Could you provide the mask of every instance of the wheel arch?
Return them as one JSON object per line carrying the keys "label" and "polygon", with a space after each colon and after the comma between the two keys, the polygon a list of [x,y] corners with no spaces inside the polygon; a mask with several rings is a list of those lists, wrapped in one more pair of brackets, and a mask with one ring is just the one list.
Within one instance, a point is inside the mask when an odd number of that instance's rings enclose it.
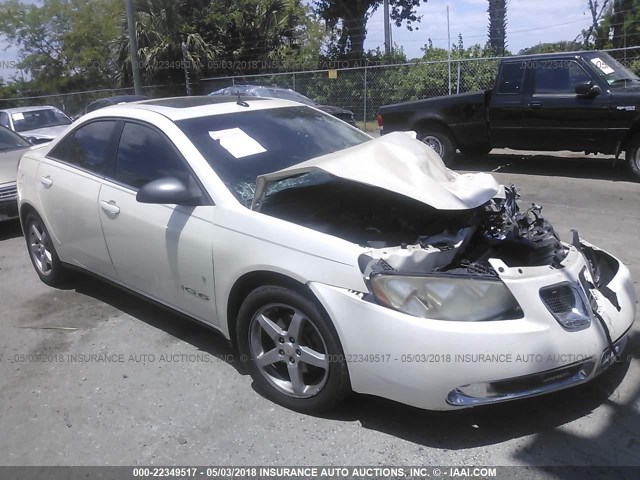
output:
{"label": "wheel arch", "polygon": [[454,133],[451,129],[442,119],[434,117],[429,117],[416,120],[413,124],[413,128],[419,135],[421,130],[425,129],[431,126],[436,127],[443,130],[448,133],[454,145],[454,150],[458,145],[458,141]]}
{"label": "wheel arch", "polygon": [[226,317],[229,338],[234,347],[237,346],[236,336],[237,318],[240,308],[244,300],[252,291],[261,286],[268,285],[274,285],[288,288],[304,296],[313,301],[322,313],[331,321],[327,311],[308,286],[300,281],[282,273],[265,270],[259,270],[246,273],[237,279],[231,289],[227,300]]}
{"label": "wheel arch", "polygon": [[622,151],[626,151],[630,144],[636,137],[640,136],[640,115],[633,123],[631,127],[628,131],[620,144],[616,153],[616,156],[620,154]]}

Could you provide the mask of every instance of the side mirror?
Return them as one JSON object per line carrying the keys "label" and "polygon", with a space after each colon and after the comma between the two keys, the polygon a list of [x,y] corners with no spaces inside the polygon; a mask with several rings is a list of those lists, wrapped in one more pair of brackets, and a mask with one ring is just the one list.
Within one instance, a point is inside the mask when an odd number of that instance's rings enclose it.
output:
{"label": "side mirror", "polygon": [[593,98],[602,93],[602,89],[597,85],[593,84],[593,82],[586,83],[577,85],[575,89],[575,93],[579,96]]}
{"label": "side mirror", "polygon": [[187,206],[195,206],[200,204],[201,199],[200,195],[194,196],[180,180],[172,177],[168,177],[152,181],[140,188],[136,196],[136,200],[140,203],[155,204],[171,204]]}

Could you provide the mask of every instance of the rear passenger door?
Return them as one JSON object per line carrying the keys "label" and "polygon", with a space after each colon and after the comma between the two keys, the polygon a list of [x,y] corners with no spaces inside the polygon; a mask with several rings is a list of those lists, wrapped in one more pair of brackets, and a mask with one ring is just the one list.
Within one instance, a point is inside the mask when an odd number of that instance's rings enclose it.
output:
{"label": "rear passenger door", "polygon": [[[120,283],[171,307],[207,322],[213,322],[215,309],[214,285],[213,281],[212,220],[214,208],[186,162],[172,142],[157,127],[141,122],[127,121],[122,123],[113,168],[104,181],[99,196],[100,213],[104,234]],[[177,178],[194,191],[199,190],[205,200],[201,206],[189,206],[145,204],[137,202],[136,195],[139,188],[151,181],[166,177]]]}
{"label": "rear passenger door", "polygon": [[524,140],[523,134],[524,77],[525,71],[522,60],[510,62],[504,61],[501,65],[496,84],[492,92],[489,110],[489,118],[491,145],[495,147],[505,147],[520,148]]}
{"label": "rear passenger door", "polygon": [[115,275],[102,232],[98,208],[98,197],[108,159],[112,152],[116,120],[99,120],[84,124],[70,133],[56,145],[38,167],[38,193],[42,209],[40,213],[47,225],[50,233],[56,243],[56,249],[62,261],[76,265],[103,276],[112,279]]}

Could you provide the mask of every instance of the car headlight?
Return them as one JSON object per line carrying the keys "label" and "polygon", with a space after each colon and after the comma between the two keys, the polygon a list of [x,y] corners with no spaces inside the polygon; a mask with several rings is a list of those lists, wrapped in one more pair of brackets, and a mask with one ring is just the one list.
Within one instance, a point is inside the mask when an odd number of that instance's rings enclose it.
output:
{"label": "car headlight", "polygon": [[577,284],[573,284],[566,282],[546,287],[540,290],[540,297],[547,308],[560,324],[564,328],[571,331],[580,330],[588,327],[591,322],[591,316],[587,306],[587,302]]}
{"label": "car headlight", "polygon": [[379,274],[372,276],[371,281],[373,293],[378,303],[414,316],[437,320],[470,321],[502,320],[519,318],[523,316],[522,310],[511,292],[500,280],[447,276],[412,276]]}

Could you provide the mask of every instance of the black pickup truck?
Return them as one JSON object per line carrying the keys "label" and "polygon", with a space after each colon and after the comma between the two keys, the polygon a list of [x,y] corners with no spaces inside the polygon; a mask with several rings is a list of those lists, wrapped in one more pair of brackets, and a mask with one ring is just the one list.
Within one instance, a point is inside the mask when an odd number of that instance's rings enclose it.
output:
{"label": "black pickup truck", "polygon": [[486,154],[493,148],[507,148],[544,151],[567,150],[620,155],[623,151],[633,174],[640,180],[640,78],[606,53],[590,51],[513,57],[502,60],[493,90],[425,99],[381,107],[378,114],[378,122],[382,133],[411,130],[416,131],[419,139],[431,146],[449,164],[455,157],[457,148],[463,155],[478,156]]}

